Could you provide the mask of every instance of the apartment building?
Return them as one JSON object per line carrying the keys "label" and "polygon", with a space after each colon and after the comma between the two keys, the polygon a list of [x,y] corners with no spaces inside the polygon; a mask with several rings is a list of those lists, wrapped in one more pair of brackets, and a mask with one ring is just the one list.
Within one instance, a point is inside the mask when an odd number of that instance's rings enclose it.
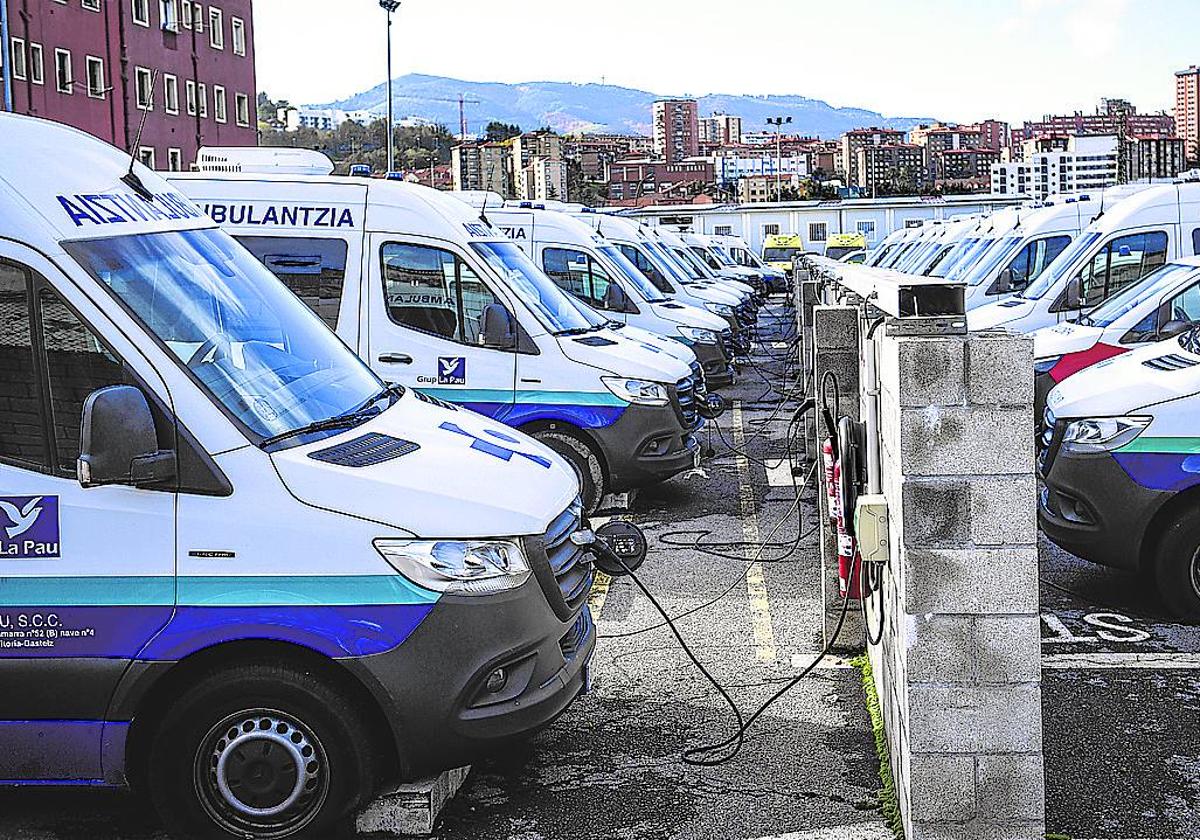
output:
{"label": "apartment building", "polygon": [[1045,115],[1040,121],[1027,121],[1019,128],[1012,130],[1010,141],[1014,151],[1026,140],[1046,135],[1068,135],[1157,136],[1170,137],[1176,135],[1176,120],[1171,114],[1141,114],[1129,100],[1114,98],[1106,98],[1101,100],[1094,114],[1079,112],[1068,115]]}
{"label": "apartment building", "polygon": [[698,120],[698,145],[703,146],[707,145],[718,146],[737,145],[742,143],[742,120],[740,116],[714,113],[710,116]]}
{"label": "apartment building", "polygon": [[1184,141],[1187,160],[1189,165],[1200,164],[1200,67],[1193,65],[1187,69],[1175,72],[1175,102],[1174,117],[1176,129],[1176,135]]}
{"label": "apartment building", "polygon": [[875,144],[867,143],[857,149],[853,169],[859,179],[855,185],[869,192],[893,186],[915,190],[928,182],[925,165],[924,147],[909,143],[893,143]]}
{"label": "apartment building", "polygon": [[659,203],[688,199],[713,182],[714,176],[712,162],[702,159],[673,163],[643,159],[617,161],[610,166],[609,196],[611,204],[625,204],[630,205]]}
{"label": "apartment building", "polygon": [[653,135],[654,143],[653,150],[655,155],[669,163],[677,163],[698,154],[699,146],[698,105],[695,99],[662,99],[654,102],[652,108]]}
{"label": "apartment building", "polygon": [[517,136],[508,141],[508,169],[516,198],[524,200],[567,200],[566,165],[563,153],[563,137],[551,131],[536,131]]}
{"label": "apartment building", "polygon": [[507,180],[507,147],[504,143],[476,141],[459,144],[451,149],[451,171],[454,190],[488,190],[504,196],[510,195]]}
{"label": "apartment building", "polygon": [[807,178],[811,170],[811,155],[806,152],[798,152],[790,151],[786,154],[776,155],[773,150],[744,147],[721,148],[708,158],[713,164],[714,177],[718,183],[727,186],[749,177],[760,176],[774,177],[777,173],[783,177]]}
{"label": "apartment building", "polygon": [[0,0],[8,4],[11,66],[0,69],[12,98],[14,111],[73,125],[121,148],[133,151],[146,165],[163,170],[187,170],[201,146],[256,145],[257,125],[252,0],[221,0],[215,4],[185,0]]}
{"label": "apartment building", "polygon": [[842,135],[840,161],[842,168],[838,173],[844,177],[847,186],[865,186],[860,169],[860,151],[866,146],[900,145],[905,143],[905,132],[897,130],[872,127],[852,130]]}
{"label": "apartment building", "polygon": [[1104,188],[1118,183],[1118,139],[1115,135],[1069,136],[1061,148],[1056,148],[1059,144],[1056,138],[1052,146],[1043,143],[1043,150],[1030,152],[1024,160],[1004,163],[999,162],[991,165],[990,180],[991,194],[997,196],[1026,196],[1038,201],[1052,194]]}

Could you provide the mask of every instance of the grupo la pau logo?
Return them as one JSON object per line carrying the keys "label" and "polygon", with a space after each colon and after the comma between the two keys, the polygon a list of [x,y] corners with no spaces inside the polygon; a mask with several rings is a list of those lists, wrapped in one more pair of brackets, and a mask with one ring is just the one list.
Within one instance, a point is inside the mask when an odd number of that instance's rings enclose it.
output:
{"label": "grupo la pau logo", "polygon": [[60,556],[59,502],[58,496],[0,496],[0,559],[56,558]]}

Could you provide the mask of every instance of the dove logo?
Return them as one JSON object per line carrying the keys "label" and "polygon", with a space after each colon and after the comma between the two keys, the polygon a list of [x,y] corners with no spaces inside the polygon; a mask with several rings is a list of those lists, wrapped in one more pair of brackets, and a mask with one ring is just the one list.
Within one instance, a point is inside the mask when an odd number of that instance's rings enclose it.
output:
{"label": "dove logo", "polygon": [[59,512],[57,496],[0,496],[0,559],[56,558],[60,556],[59,533]]}
{"label": "dove logo", "polygon": [[466,357],[438,357],[438,384],[447,385],[466,385]]}

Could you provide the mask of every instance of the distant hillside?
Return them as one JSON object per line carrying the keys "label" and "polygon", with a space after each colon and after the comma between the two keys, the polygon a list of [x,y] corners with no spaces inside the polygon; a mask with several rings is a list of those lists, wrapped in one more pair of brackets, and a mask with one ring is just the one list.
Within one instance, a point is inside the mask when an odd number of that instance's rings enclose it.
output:
{"label": "distant hillside", "polygon": [[[458,131],[458,96],[480,101],[466,106],[470,132],[478,133],[491,120],[517,124],[528,130],[547,125],[560,132],[604,132],[650,134],[651,104],[660,94],[611,85],[538,82],[511,84],[467,81],[412,73],[393,80],[396,119],[412,116],[432,120]],[[933,117],[887,117],[869,110],[854,108],[836,108],[825,102],[797,95],[773,96],[749,96],[715,94],[699,97],[700,114],[723,112],[743,116],[743,131],[765,130],[767,117],[792,116],[791,132],[833,138],[855,127],[878,126],[906,130],[918,124],[935,121]],[[341,100],[312,106],[348,110],[368,110],[381,116],[386,115],[386,84]]]}

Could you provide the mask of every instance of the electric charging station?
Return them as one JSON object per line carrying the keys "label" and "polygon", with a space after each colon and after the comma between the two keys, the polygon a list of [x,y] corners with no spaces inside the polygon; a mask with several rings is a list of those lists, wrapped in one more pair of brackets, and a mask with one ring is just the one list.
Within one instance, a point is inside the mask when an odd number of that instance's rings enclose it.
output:
{"label": "electric charging station", "polygon": [[[1045,812],[1041,732],[1040,652],[1033,441],[1027,430],[1032,402],[1032,341],[1016,334],[966,332],[963,284],[901,275],[809,257],[797,271],[797,314],[805,341],[800,356],[817,403],[808,446],[825,468],[821,518],[827,641],[839,629],[843,646],[865,643],[878,692],[898,801],[907,838],[1043,837]],[[855,600],[861,626],[831,624],[831,615],[846,597]]]}

